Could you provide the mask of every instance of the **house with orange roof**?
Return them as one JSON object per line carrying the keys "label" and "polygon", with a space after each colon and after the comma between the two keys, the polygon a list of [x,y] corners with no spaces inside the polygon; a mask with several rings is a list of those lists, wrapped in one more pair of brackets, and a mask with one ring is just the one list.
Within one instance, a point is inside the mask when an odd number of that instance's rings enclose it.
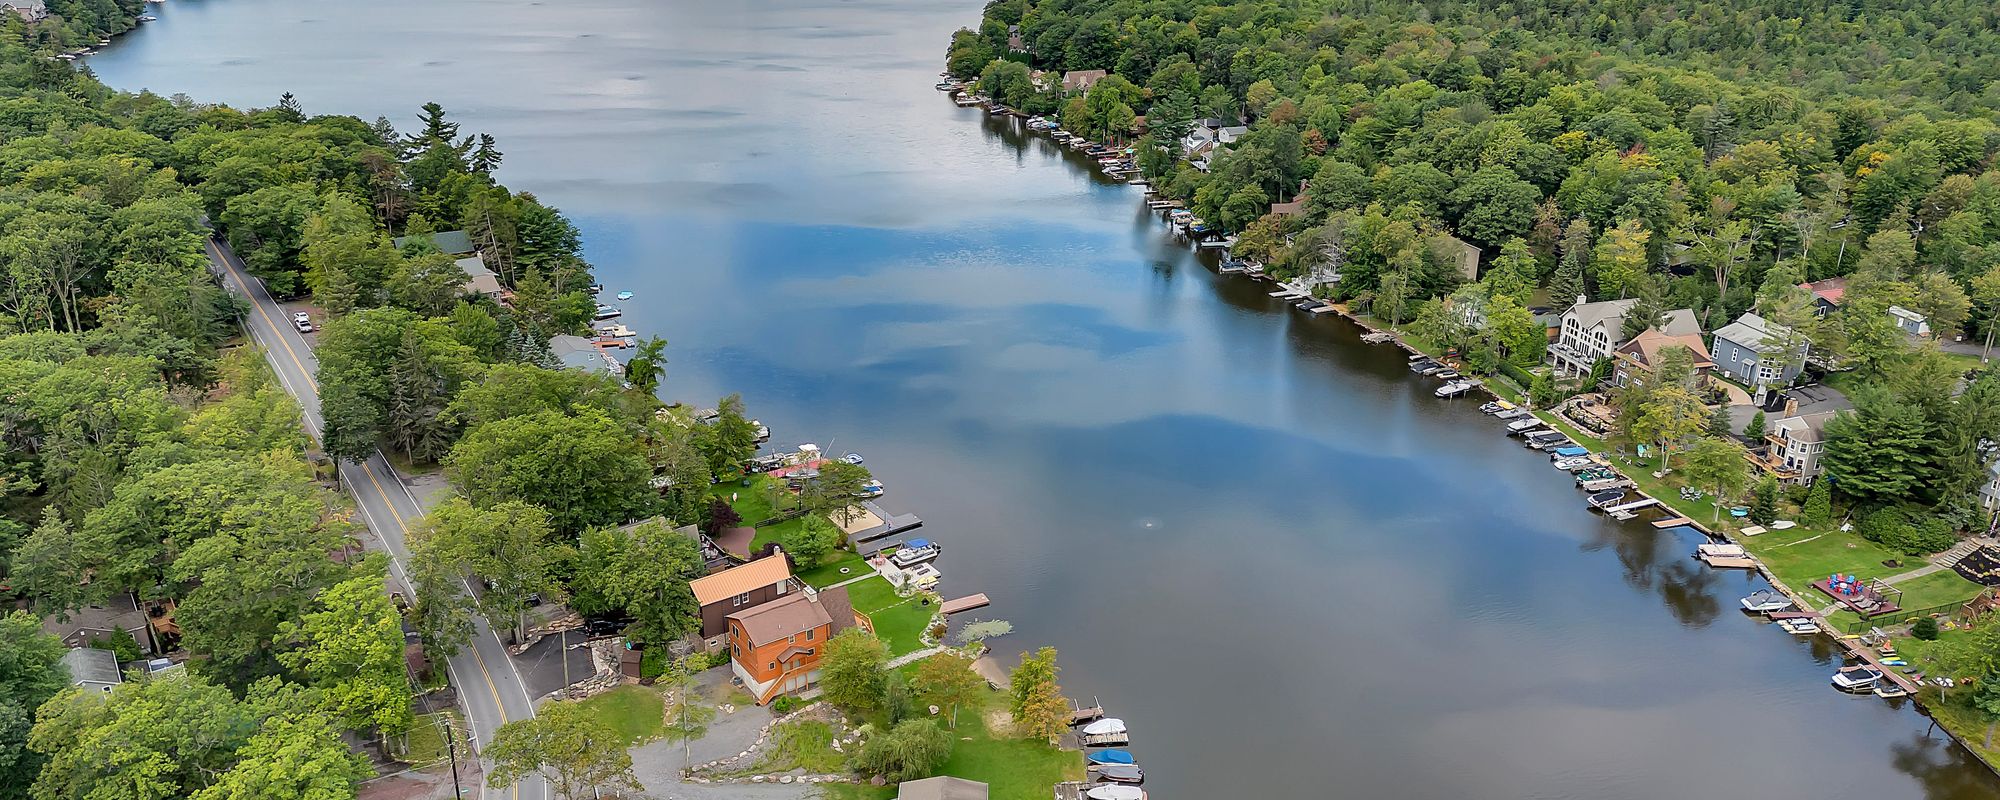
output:
{"label": "house with orange roof", "polygon": [[815,591],[807,587],[776,600],[726,615],[732,670],[762,706],[782,694],[802,691],[818,681],[826,642],[839,632],[854,627],[871,628],[868,618],[854,611],[844,586]]}
{"label": "house with orange roof", "polygon": [[792,576],[786,557],[781,551],[769,556],[692,580],[690,587],[700,608],[701,630],[704,648],[711,651],[722,646],[729,630],[728,617],[732,614],[760,606],[800,592],[805,587]]}

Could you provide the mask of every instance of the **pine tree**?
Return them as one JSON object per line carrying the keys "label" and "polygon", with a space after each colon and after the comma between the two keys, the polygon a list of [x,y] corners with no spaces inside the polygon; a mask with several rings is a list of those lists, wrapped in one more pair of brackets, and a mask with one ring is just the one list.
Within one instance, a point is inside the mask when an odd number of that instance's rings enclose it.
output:
{"label": "pine tree", "polygon": [[1708,437],[1720,439],[1729,439],[1734,431],[1727,405],[1719,404],[1712,410],[1706,433]]}
{"label": "pine tree", "polygon": [[1768,525],[1776,519],[1779,488],[1775,476],[1766,475],[1756,487],[1750,512],[1751,519],[1761,525]]}
{"label": "pine tree", "polygon": [[476,147],[473,151],[470,164],[472,171],[482,174],[489,174],[500,166],[504,154],[497,149],[497,140],[492,134],[478,134]]}
{"label": "pine tree", "polygon": [[1817,528],[1826,526],[1832,520],[1831,491],[1832,479],[1823,476],[1813,482],[1802,511],[1803,523],[1809,527]]}
{"label": "pine tree", "polygon": [[1753,415],[1743,431],[1744,437],[1754,442],[1764,438],[1766,431],[1766,416],[1764,411],[1758,409]]}
{"label": "pine tree", "polygon": [[388,435],[391,445],[419,463],[434,462],[443,457],[450,447],[449,425],[442,419],[446,396],[440,377],[425,362],[420,339],[412,332],[405,335],[401,352],[389,372],[390,393],[387,406]]}
{"label": "pine tree", "polygon": [[295,96],[290,92],[284,92],[281,96],[276,109],[287,116],[292,122],[302,123],[306,120],[306,116]]}

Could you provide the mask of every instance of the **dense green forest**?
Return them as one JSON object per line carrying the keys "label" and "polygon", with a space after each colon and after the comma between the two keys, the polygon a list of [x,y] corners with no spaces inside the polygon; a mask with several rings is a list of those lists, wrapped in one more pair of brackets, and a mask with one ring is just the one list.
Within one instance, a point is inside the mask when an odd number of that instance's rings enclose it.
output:
{"label": "dense green forest", "polygon": [[[348,798],[371,770],[342,734],[388,742],[412,726],[412,696],[442,676],[405,664],[405,625],[419,634],[434,665],[466,640],[474,612],[511,631],[537,594],[589,613],[630,618],[635,639],[660,643],[684,633],[694,612],[685,581],[704,567],[691,541],[660,524],[624,531],[611,527],[656,514],[677,525],[704,518],[712,475],[732,470],[756,449],[756,430],[732,397],[712,424],[658,403],[664,342],[646,342],[625,377],[561,370],[548,353],[550,336],[585,333],[594,305],[577,230],[557,211],[492,179],[503,156],[494,137],[465,133],[434,103],[407,134],[383,120],[311,115],[289,94],[255,111],[111,90],[55,55],[131,26],[138,0],[50,0],[53,16],[32,26],[0,13],[0,451],[0,798]],[[237,324],[244,307],[208,270],[210,235],[222,237],[279,296],[307,296],[329,317],[319,334],[326,441],[315,442]],[[333,463],[380,448],[417,467],[441,463],[462,496],[415,525],[411,569],[420,583],[407,616],[390,601],[382,558],[368,555]],[[173,676],[125,683],[101,699],[66,688],[61,643],[40,625],[121,596],[173,618],[160,647],[187,657]],[[423,234],[463,228],[508,292],[508,303],[465,291],[465,274]],[[128,635],[93,642],[131,664],[139,645]],[[492,581],[476,602],[451,590],[469,572]]]}
{"label": "dense green forest", "polygon": [[[980,26],[954,35],[947,65],[1001,103],[1059,118],[1066,128],[1103,140],[1133,140],[1145,175],[1204,219],[1238,235],[1236,254],[1264,261],[1278,278],[1336,269],[1340,280],[1315,290],[1459,346],[1481,370],[1541,363],[1545,329],[1533,314],[1561,311],[1578,298],[1639,300],[1623,332],[1632,336],[1670,309],[1689,308],[1709,331],[1752,309],[1798,333],[1821,365],[1845,372],[1880,409],[1925,410],[1919,457],[1893,491],[1871,492],[1866,471],[1846,469],[1881,453],[1838,459],[1854,500],[1966,504],[1980,479],[1984,429],[1951,424],[1938,403],[1911,397],[1951,389],[1954,362],[1895,328],[1890,306],[1922,313],[1940,338],[1985,338],[2000,316],[2000,124],[2000,11],[1980,2],[1858,3],[1809,8],[1751,0],[1680,7],[1661,3],[1141,2],[1137,0],[1005,0],[988,4]],[[1200,122],[1248,125],[1248,133],[1194,165],[1184,139]],[[1842,312],[1820,318],[1802,281],[1848,277]],[[1092,68],[1112,73],[1085,91],[1063,92],[1059,74]],[[1450,236],[1480,248],[1478,279],[1462,274]],[[1301,196],[1302,214],[1270,214],[1272,205]]]}

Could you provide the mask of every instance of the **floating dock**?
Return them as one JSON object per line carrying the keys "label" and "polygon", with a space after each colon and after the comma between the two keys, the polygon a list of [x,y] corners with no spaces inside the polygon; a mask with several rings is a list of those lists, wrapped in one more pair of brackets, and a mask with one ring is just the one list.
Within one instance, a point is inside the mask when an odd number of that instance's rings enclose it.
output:
{"label": "floating dock", "polygon": [[1686,518],[1676,516],[1656,520],[1651,523],[1653,527],[1662,529],[1676,527],[1685,525],[1689,525],[1692,521]]}
{"label": "floating dock", "polygon": [[951,615],[984,607],[990,604],[988,596],[982,593],[978,593],[944,601],[939,608],[944,615]]}

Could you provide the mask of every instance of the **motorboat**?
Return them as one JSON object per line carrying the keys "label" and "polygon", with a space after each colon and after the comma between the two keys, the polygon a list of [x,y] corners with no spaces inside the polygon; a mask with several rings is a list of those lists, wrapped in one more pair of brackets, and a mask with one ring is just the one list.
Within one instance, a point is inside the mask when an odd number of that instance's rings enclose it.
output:
{"label": "motorboat", "polygon": [[1831,676],[1832,685],[1845,691],[1857,692],[1871,689],[1885,676],[1879,669],[1865,665],[1855,665],[1842,668]]}
{"label": "motorboat", "polygon": [[1090,767],[1091,772],[1098,781],[1111,783],[1131,785],[1135,786],[1143,783],[1144,779],[1143,773],[1137,765],[1106,765]]}
{"label": "motorboat", "polygon": [[1631,487],[1632,483],[1615,475],[1611,477],[1597,478],[1579,483],[1579,488],[1591,492],[1607,491],[1613,489],[1622,489]]}
{"label": "motorboat", "polygon": [[879,497],[885,494],[886,489],[883,483],[878,480],[871,480],[862,484],[859,490],[855,493],[857,497],[868,498]]}
{"label": "motorboat", "polygon": [[1434,390],[1434,395],[1441,398],[1453,397],[1470,391],[1478,385],[1469,381],[1452,381]]}
{"label": "motorboat", "polygon": [[1819,626],[1812,620],[1805,618],[1794,618],[1777,621],[1777,625],[1785,631],[1794,635],[1809,636],[1820,632]]}
{"label": "motorboat", "polygon": [[1531,434],[1525,438],[1528,445],[1538,450],[1545,450],[1552,447],[1556,447],[1569,440],[1565,434],[1555,431],[1547,431],[1541,433]]}
{"label": "motorboat", "polygon": [[1106,784],[1093,787],[1086,792],[1086,797],[1092,800],[1144,800],[1147,794],[1139,787],[1126,784]]}
{"label": "motorboat", "polygon": [[1515,420],[1520,418],[1529,416],[1530,412],[1517,408],[1511,408],[1492,413],[1497,419],[1506,420]]}
{"label": "motorboat", "polygon": [[1570,458],[1589,457],[1589,450],[1581,446],[1570,446],[1555,449],[1550,451],[1552,461]]}
{"label": "motorboat", "polygon": [[1411,371],[1421,374],[1428,374],[1429,372],[1444,368],[1442,364],[1433,360],[1427,358],[1422,360],[1412,362],[1408,365]]}
{"label": "motorboat", "polygon": [[1432,377],[1450,381],[1459,379],[1462,376],[1455,370],[1449,368],[1432,373]]}
{"label": "motorboat", "polygon": [[634,293],[630,291],[621,291],[615,295],[616,299],[622,301],[629,301],[634,297]]}
{"label": "motorboat", "polygon": [[1589,504],[1595,508],[1602,509],[1617,505],[1627,495],[1623,489],[1598,492],[1592,495],[1588,499]]}
{"label": "motorboat", "polygon": [[1493,401],[1482,404],[1479,409],[1482,413],[1493,414],[1498,412],[1502,409],[1498,401]]}
{"label": "motorboat", "polygon": [[1576,456],[1574,457],[1560,458],[1553,463],[1554,467],[1559,470],[1570,472],[1587,468],[1596,462],[1588,456]]}
{"label": "motorboat", "polygon": [[622,311],[616,307],[605,305],[600,305],[596,307],[593,319],[601,321],[616,318],[622,315]]}
{"label": "motorboat", "polygon": [[1522,419],[1511,422],[1506,426],[1509,433],[1515,435],[1524,435],[1530,430],[1543,425],[1540,419],[1529,417],[1531,418]]}
{"label": "motorboat", "polygon": [[1090,736],[1101,736],[1128,733],[1127,728],[1122,719],[1114,718],[1103,718],[1084,725],[1080,730],[1082,734]]}
{"label": "motorboat", "polygon": [[840,460],[846,463],[854,465],[860,465],[864,463],[864,458],[860,454],[850,452],[843,456]]}
{"label": "motorboat", "polygon": [[1771,589],[1763,589],[1741,599],[1740,603],[1745,610],[1756,613],[1765,614],[1790,608],[1793,604],[1790,598],[1781,593]]}
{"label": "motorboat", "polygon": [[910,541],[890,555],[890,562],[900,568],[907,568],[934,560],[941,552],[941,547],[936,543],[924,538],[917,538]]}
{"label": "motorboat", "polygon": [[1095,765],[1136,765],[1136,759],[1130,752],[1122,749],[1107,749],[1086,753],[1086,758],[1089,763]]}
{"label": "motorboat", "polygon": [[1873,688],[1873,693],[1879,697],[1892,699],[1908,696],[1909,692],[1900,684],[1894,681],[1880,681]]}

